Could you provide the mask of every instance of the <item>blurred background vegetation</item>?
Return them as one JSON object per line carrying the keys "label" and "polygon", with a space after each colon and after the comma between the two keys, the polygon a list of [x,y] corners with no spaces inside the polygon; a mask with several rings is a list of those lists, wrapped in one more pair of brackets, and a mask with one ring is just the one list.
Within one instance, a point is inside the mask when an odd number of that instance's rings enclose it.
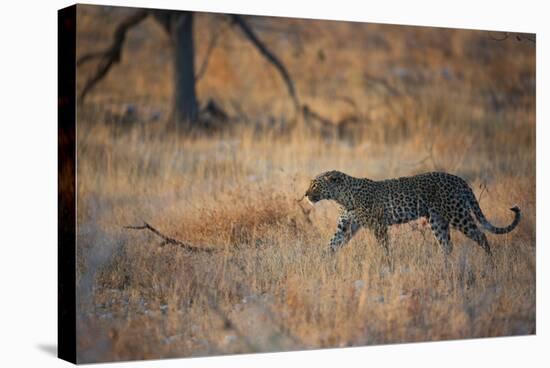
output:
{"label": "blurred background vegetation", "polygon": [[[227,129],[236,124],[245,124],[258,129],[289,130],[297,120],[305,120],[312,130],[325,135],[356,139],[391,141],[410,138],[420,131],[442,127],[449,130],[475,128],[477,134],[490,134],[491,129],[507,129],[515,134],[526,124],[534,125],[535,65],[535,36],[495,32],[267,17],[239,16],[238,21],[244,23],[266,50],[279,60],[294,85],[299,107],[314,114],[297,113],[280,70],[265,56],[231,15],[181,12],[175,15],[148,11],[125,29],[125,39],[120,45],[120,61],[110,67],[104,78],[88,92],[80,112],[98,114],[106,121],[144,124],[174,118],[175,102],[178,87],[176,69],[192,69],[192,77],[183,82],[192,85],[200,113],[179,116],[179,120],[191,117],[195,125]],[[115,30],[141,10],[124,8],[80,6],[77,53],[80,58],[109,48],[113,43]],[[106,57],[87,60],[78,70],[78,85],[81,94]],[[191,47],[194,62],[189,66],[181,56],[176,64],[177,49]],[[192,37],[191,44],[180,41],[180,33]],[[523,132],[524,140],[534,139]]]}

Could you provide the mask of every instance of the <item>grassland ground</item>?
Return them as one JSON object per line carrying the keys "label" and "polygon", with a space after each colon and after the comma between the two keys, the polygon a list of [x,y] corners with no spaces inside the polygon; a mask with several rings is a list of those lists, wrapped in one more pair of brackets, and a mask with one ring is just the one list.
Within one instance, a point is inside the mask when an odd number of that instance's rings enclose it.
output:
{"label": "grassland ground", "polygon": [[[494,251],[495,269],[488,267],[484,250],[455,231],[452,235],[455,246],[449,269],[444,266],[443,255],[424,221],[391,227],[391,245],[395,267],[392,273],[371,234],[364,230],[336,255],[327,255],[327,243],[335,228],[337,205],[322,202],[314,207],[298,201],[314,174],[335,167],[354,175],[379,179],[432,170],[434,164],[414,144],[378,145],[351,145],[344,142],[323,142],[321,138],[303,139],[296,135],[285,138],[257,137],[246,130],[233,137],[188,138],[175,135],[151,136],[138,129],[119,135],[105,124],[79,130],[78,194],[79,346],[81,360],[118,360],[346,346],[526,334],[535,333],[535,192],[529,151],[501,160],[477,150],[436,152],[437,162],[470,181],[488,218],[496,224],[507,224],[513,217],[508,207],[517,203],[522,208],[523,220],[515,232],[501,236],[488,235]],[[221,251],[209,254],[190,253],[171,245],[159,247],[160,239],[149,233],[124,230],[123,225],[138,225],[146,220],[165,233],[200,246],[215,247]]]}

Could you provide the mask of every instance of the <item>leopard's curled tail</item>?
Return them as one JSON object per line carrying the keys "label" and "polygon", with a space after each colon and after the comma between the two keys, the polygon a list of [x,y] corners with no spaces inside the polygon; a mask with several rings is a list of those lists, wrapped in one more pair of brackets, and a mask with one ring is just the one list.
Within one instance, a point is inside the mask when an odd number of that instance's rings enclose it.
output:
{"label": "leopard's curled tail", "polygon": [[487,220],[482,211],[477,200],[471,191],[468,201],[471,209],[477,219],[482,226],[489,231],[496,234],[504,234],[509,232],[513,230],[518,224],[520,220],[521,216],[520,210],[518,206],[515,206],[509,209],[515,213],[514,219],[511,224],[505,227],[497,227],[492,224]]}

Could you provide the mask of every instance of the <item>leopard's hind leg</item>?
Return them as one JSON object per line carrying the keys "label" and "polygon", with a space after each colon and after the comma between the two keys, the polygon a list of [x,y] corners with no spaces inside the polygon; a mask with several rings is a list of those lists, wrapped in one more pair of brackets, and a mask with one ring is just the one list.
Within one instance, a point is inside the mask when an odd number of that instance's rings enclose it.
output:
{"label": "leopard's hind leg", "polygon": [[485,235],[478,227],[471,216],[467,214],[467,215],[453,223],[454,227],[460,231],[469,238],[477,243],[481,247],[482,247],[488,256],[492,256],[491,248],[487,239]]}

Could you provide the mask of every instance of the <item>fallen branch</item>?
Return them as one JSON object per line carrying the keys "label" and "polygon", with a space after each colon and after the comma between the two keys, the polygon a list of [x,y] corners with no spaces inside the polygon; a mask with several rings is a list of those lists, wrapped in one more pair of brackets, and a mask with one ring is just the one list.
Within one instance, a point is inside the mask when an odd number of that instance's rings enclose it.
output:
{"label": "fallen branch", "polygon": [[171,244],[176,245],[188,251],[193,252],[201,252],[210,253],[218,251],[220,249],[192,245],[192,244],[184,242],[168,236],[162,233],[158,230],[149,224],[144,221],[144,225],[138,226],[124,226],[123,229],[140,230],[148,230],[150,231],[162,239],[163,241],[160,246],[162,247],[167,244]]}

